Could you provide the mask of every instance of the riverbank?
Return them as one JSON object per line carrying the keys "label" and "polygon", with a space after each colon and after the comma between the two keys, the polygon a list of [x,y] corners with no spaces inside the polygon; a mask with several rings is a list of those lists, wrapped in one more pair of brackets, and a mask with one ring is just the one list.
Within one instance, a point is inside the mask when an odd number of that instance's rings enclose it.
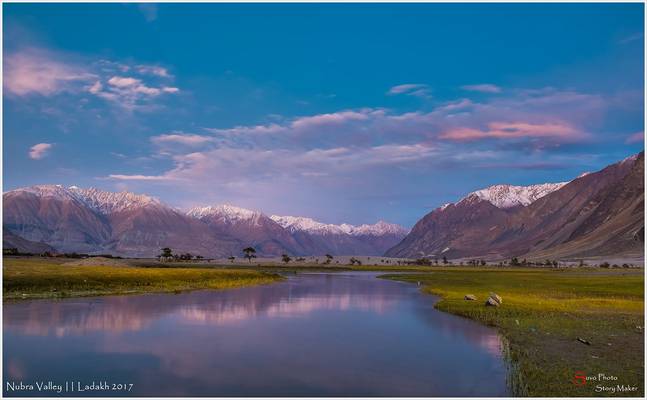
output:
{"label": "riverbank", "polygon": [[[423,284],[423,292],[439,295],[441,299],[436,305],[436,309],[476,320],[490,326],[497,327],[507,343],[506,351],[512,365],[511,382],[516,395],[544,397],[585,396],[642,396],[644,392],[644,270],[623,270],[582,268],[568,269],[472,269],[433,268],[433,272],[425,274],[383,275],[384,278]],[[490,292],[495,292],[503,298],[501,307],[486,307],[484,303]],[[596,378],[579,387],[573,382],[577,374]],[[463,300],[466,293],[477,296],[477,301]]]}
{"label": "riverbank", "polygon": [[201,289],[224,289],[271,283],[283,279],[280,275],[262,271],[227,269],[199,268],[186,267],[182,268],[171,268],[120,266],[88,266],[68,265],[35,258],[4,258],[3,263],[3,300],[20,299],[51,298],[129,294],[138,294],[160,292],[177,292]]}

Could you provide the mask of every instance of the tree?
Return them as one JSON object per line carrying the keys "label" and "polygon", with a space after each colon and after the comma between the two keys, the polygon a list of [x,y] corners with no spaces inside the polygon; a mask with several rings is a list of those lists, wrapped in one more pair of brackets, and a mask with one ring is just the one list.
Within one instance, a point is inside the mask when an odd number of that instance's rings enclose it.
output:
{"label": "tree", "polygon": [[282,261],[287,264],[288,263],[291,261],[291,257],[290,257],[286,254],[282,254]]}
{"label": "tree", "polygon": [[443,256],[442,260],[443,264],[448,264],[448,261],[446,256]]}
{"label": "tree", "polygon": [[481,261],[481,265],[484,266],[486,265],[486,260],[482,259]]}
{"label": "tree", "polygon": [[173,257],[172,251],[170,248],[166,247],[161,249],[161,253],[160,257],[167,258]]}
{"label": "tree", "polygon": [[243,250],[244,254],[245,252],[245,256],[251,264],[251,258],[256,258],[256,254],[255,256],[256,250],[252,247],[251,246],[244,249]]}
{"label": "tree", "polygon": [[229,258],[228,256],[228,260],[231,262],[229,263],[233,263],[235,259],[235,258],[234,256],[230,256]]}
{"label": "tree", "polygon": [[325,255],[326,259],[325,264],[330,264],[333,259],[333,256],[329,254],[327,254]]}

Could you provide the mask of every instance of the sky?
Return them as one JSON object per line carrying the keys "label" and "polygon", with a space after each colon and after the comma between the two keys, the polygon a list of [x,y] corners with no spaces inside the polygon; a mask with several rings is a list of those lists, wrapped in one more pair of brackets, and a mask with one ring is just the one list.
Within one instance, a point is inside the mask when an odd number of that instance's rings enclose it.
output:
{"label": "sky", "polygon": [[444,203],[457,201],[469,192],[495,184],[521,185],[572,180],[583,172],[595,171],[644,149],[644,30],[641,4],[148,4],[3,4],[3,191],[36,184],[60,184],[150,194],[179,209],[225,203],[273,214],[308,216],[327,223],[373,223],[381,219],[411,227],[419,218]]}

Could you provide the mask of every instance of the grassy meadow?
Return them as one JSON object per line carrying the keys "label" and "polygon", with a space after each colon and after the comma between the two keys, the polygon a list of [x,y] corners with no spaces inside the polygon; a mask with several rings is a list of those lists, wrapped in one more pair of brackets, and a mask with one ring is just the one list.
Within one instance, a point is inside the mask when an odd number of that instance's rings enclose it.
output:
{"label": "grassy meadow", "polygon": [[23,299],[124,294],[137,294],[155,292],[174,292],[201,289],[223,289],[270,283],[283,279],[280,275],[261,271],[228,269],[198,268],[193,267],[175,268],[120,266],[83,266],[63,265],[60,261],[34,258],[3,258],[3,299]]}
{"label": "grassy meadow", "polygon": [[[437,309],[469,318],[499,329],[505,342],[506,354],[511,362],[510,382],[515,394],[522,396],[591,396],[642,396],[644,392],[644,270],[615,270],[594,268],[550,269],[441,268],[432,268],[433,272],[424,274],[385,275],[381,277],[397,280],[422,283],[424,292],[440,295],[441,299],[436,305]],[[599,378],[599,374],[617,377],[617,380],[590,381],[580,387],[572,382],[577,371]],[[624,385],[637,387],[637,391],[613,392],[606,390],[595,392],[598,385],[609,387]],[[503,297],[501,307],[485,307],[484,303],[491,291]],[[466,294],[477,295],[478,301],[463,300]]]}

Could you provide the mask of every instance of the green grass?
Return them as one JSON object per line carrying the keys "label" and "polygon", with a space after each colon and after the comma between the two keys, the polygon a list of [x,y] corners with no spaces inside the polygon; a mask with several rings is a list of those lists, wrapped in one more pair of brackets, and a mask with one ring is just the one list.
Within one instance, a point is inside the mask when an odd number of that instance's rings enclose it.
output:
{"label": "green grass", "polygon": [[[595,391],[596,385],[613,386],[624,384],[638,387],[638,392],[612,393],[605,392],[607,396],[642,396],[644,392],[644,270],[573,269],[569,270],[534,269],[433,268],[433,272],[425,274],[385,275],[381,277],[397,280],[423,283],[423,291],[441,296],[437,309],[476,320],[499,329],[505,344],[505,350],[511,366],[510,381],[514,394],[524,396],[604,396]],[[618,381],[590,382],[580,388],[572,383],[575,371],[582,371],[588,376],[603,374],[617,377]],[[495,292],[504,298],[501,308],[485,307],[484,303],[490,292]],[[463,299],[466,294],[475,294],[479,301],[467,301]],[[579,342],[577,338],[589,340],[590,346]]]}
{"label": "green grass", "polygon": [[280,275],[260,271],[225,269],[193,268],[161,268],[98,266],[72,266],[34,259],[4,259],[3,274],[3,299],[16,299],[49,298],[77,296],[92,296],[122,294],[134,294],[154,292],[176,292],[200,289],[223,289],[270,283],[283,279]]}

